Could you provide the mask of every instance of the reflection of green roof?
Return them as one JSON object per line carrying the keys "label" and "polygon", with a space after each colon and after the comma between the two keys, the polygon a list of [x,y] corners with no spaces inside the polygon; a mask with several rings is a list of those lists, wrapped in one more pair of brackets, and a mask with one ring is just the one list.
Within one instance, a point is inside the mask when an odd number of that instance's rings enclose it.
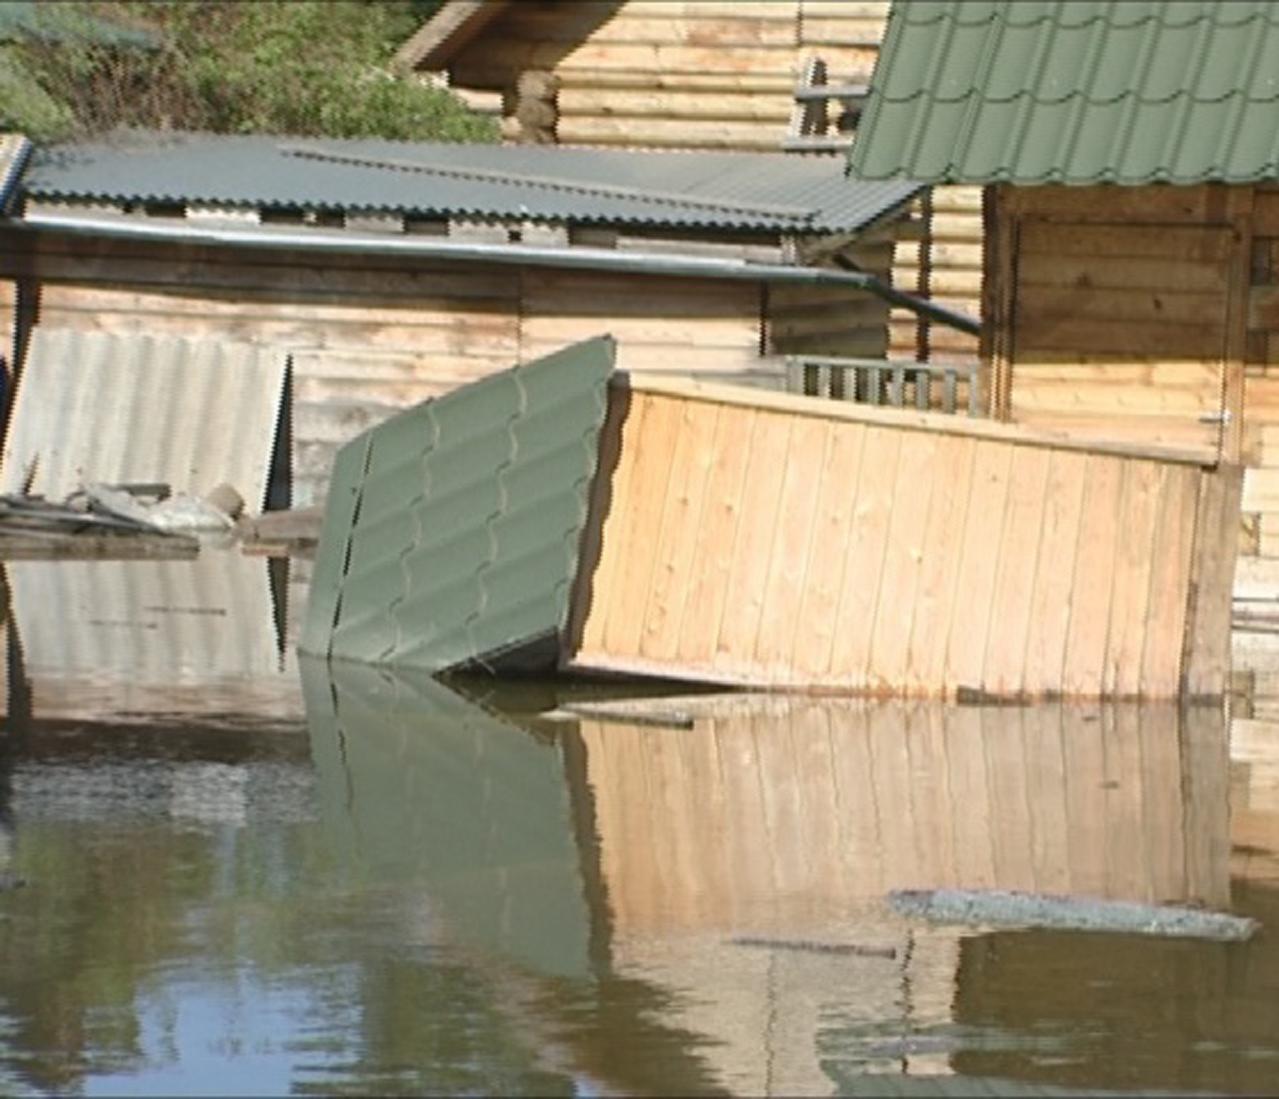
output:
{"label": "reflection of green roof", "polygon": [[1266,0],[1063,0],[901,0],[894,4],[863,119],[851,155],[851,174],[862,179],[908,178],[926,182],[1245,182],[1279,176],[1279,6]]}
{"label": "reflection of green roof", "polygon": [[0,0],[0,41],[8,42],[31,38],[47,41],[80,41],[109,46],[154,48],[159,44],[156,36],[149,31],[123,26],[90,14],[78,5],[31,0]]}

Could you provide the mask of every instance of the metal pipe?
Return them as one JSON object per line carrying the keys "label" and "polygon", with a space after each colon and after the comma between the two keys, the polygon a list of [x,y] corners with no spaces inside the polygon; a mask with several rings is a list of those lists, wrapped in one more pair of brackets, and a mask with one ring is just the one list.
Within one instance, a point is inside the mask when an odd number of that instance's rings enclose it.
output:
{"label": "metal pipe", "polygon": [[2,223],[21,232],[56,231],[73,235],[259,248],[307,250],[335,254],[419,256],[423,258],[697,278],[720,278],[775,283],[848,286],[866,291],[888,302],[934,319],[973,336],[980,333],[980,323],[972,317],[898,291],[868,273],[755,262],[728,258],[617,251],[590,247],[547,247],[362,234],[280,231],[257,227],[252,229],[146,223],[120,218],[78,218],[40,212]]}

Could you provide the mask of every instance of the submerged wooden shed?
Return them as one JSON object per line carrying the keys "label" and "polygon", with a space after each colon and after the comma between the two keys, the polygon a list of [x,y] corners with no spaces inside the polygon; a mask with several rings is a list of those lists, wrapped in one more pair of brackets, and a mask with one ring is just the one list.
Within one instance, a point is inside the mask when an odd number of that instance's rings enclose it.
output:
{"label": "submerged wooden shed", "polygon": [[891,227],[919,189],[912,182],[848,186],[841,162],[756,153],[685,153],[138,133],[38,150],[16,189],[17,210],[0,225],[0,316],[16,335],[11,357],[19,365],[33,325],[96,331],[223,337],[284,347],[292,356],[290,420],[296,504],[319,503],[336,447],[391,413],[494,371],[604,331],[614,334],[622,367],[778,383],[782,354],[883,355],[887,344]]}
{"label": "submerged wooden shed", "polygon": [[1253,517],[1243,552],[1279,554],[1279,89],[1279,9],[1267,2],[1033,2],[924,0],[894,5],[863,122],[851,155],[852,175],[861,180],[911,179],[985,185],[987,238],[983,355],[993,416],[1028,424],[1194,448],[1222,463],[1246,462],[1244,511]]}
{"label": "submerged wooden shed", "polygon": [[[883,34],[889,0],[541,0],[447,0],[398,51],[401,65],[446,82],[457,95],[500,112],[504,137],[519,142],[637,148],[782,150],[810,156],[846,149],[857,122]],[[897,235],[894,285],[976,316],[979,311],[982,262],[981,190],[972,186],[940,186],[920,196],[911,223]],[[963,364],[977,361],[976,338],[903,310],[893,312],[890,345],[897,356]]]}

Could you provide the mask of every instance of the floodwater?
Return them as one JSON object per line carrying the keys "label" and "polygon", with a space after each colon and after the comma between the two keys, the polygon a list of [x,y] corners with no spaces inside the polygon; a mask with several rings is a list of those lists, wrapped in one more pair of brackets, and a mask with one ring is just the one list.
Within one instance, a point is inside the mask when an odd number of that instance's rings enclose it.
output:
{"label": "floodwater", "polygon": [[[1173,706],[974,708],[644,693],[532,683],[450,682],[302,663],[290,652],[306,570],[231,552],[207,552],[195,563],[8,563],[3,762],[0,766],[0,870],[28,883],[0,893],[0,1094],[247,1094],[326,1093],[1022,1095],[1088,1092],[1274,1092],[1279,1075],[1279,863],[1265,837],[1279,837],[1279,802],[1270,817],[1260,763],[1230,763],[1219,712]],[[1060,933],[970,931],[909,924],[884,908],[885,889],[930,886],[992,886],[1207,904],[1260,918],[1260,936],[1235,944]]]}

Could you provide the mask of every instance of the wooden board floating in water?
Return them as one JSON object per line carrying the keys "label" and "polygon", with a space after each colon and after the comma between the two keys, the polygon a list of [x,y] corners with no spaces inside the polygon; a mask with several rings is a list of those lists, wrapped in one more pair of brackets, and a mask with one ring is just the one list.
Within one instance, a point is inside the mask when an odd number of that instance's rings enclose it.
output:
{"label": "wooden board floating in water", "polygon": [[1254,919],[1187,907],[997,890],[898,890],[887,895],[891,908],[903,915],[942,924],[1120,933],[1235,941],[1250,939],[1260,925]]}

